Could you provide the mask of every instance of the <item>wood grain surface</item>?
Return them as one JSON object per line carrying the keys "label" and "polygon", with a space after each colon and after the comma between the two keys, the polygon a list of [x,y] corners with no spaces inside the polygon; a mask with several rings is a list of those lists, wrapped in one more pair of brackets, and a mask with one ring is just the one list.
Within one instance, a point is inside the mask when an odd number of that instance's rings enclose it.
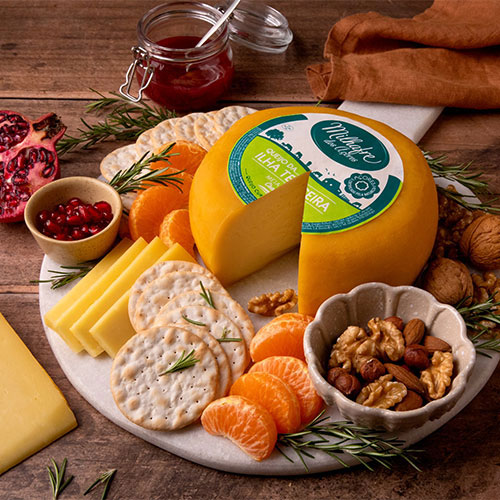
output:
{"label": "wood grain surface", "polygon": [[[359,467],[329,473],[296,477],[256,477],[228,474],[193,464],[150,445],[120,429],[100,415],[76,392],[65,377],[50,349],[39,316],[37,286],[29,283],[38,277],[42,255],[23,223],[0,225],[0,310],[64,393],[78,420],[79,427],[0,477],[0,500],[51,499],[46,467],[52,457],[59,462],[68,457],[68,472],[76,476],[60,499],[79,499],[98,473],[113,468],[119,469],[108,498],[130,500],[175,499],[283,499],[287,498],[338,499],[456,499],[460,498],[497,499],[500,480],[499,398],[500,390],[500,368],[496,371],[484,389],[462,412],[439,430],[419,443],[422,453],[420,474],[404,463],[396,463],[391,471],[378,466],[374,473]],[[93,97],[90,88],[105,92],[117,89],[131,60],[130,48],[135,42],[135,26],[142,14],[159,2],[140,0],[24,0],[3,0],[0,4],[0,109],[12,109],[34,118],[52,110],[60,115],[72,134],[76,131],[85,106]],[[232,90],[220,104],[241,103],[261,108],[292,103],[315,103],[304,74],[306,64],[321,61],[323,43],[332,24],[346,15],[371,10],[397,17],[410,17],[431,5],[431,0],[268,0],[269,4],[285,14],[294,33],[294,42],[283,55],[264,55],[235,47],[237,73]],[[466,162],[472,160],[487,176],[494,191],[500,192],[500,112],[446,109],[420,143],[421,149],[448,154],[451,160]],[[64,155],[61,163],[62,175],[98,175],[101,157],[121,144],[107,141],[94,150]],[[94,493],[86,498],[101,498]]]}

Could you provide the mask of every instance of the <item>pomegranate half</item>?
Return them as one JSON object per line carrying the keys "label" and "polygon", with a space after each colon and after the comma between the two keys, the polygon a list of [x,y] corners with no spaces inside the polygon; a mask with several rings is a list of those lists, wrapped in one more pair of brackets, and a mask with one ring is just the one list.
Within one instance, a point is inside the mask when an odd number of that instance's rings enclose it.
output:
{"label": "pomegranate half", "polygon": [[22,220],[25,206],[32,194],[40,188],[60,176],[59,162],[55,148],[56,143],[63,135],[66,129],[62,122],[54,113],[50,113],[35,121],[31,121],[18,113],[11,111],[0,111],[0,222],[13,222]]}

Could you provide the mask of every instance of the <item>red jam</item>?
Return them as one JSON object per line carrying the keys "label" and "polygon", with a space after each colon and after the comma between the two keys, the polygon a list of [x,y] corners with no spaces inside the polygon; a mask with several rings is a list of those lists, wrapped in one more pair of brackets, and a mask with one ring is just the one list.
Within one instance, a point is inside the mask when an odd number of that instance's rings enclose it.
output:
{"label": "red jam", "polygon": [[[230,48],[205,58],[192,62],[185,60],[178,62],[166,62],[153,58],[151,63],[154,68],[154,72],[151,82],[144,92],[149,97],[159,104],[174,110],[182,111],[208,108],[214,104],[221,95],[227,91],[230,86],[234,72]],[[194,36],[176,36],[163,39],[155,43],[167,49],[190,49],[195,47],[201,38]],[[144,70],[138,65],[137,72],[139,84],[143,76]],[[187,50],[184,54],[188,57],[189,53]]]}
{"label": "red jam", "polygon": [[105,201],[100,201],[93,204],[87,204],[83,202],[78,198],[73,198],[64,204],[58,204],[51,210],[42,210],[37,214],[36,221],[37,229],[46,236],[58,240],[69,241],[80,240],[95,235],[104,229],[111,221],[113,217],[111,206]]}

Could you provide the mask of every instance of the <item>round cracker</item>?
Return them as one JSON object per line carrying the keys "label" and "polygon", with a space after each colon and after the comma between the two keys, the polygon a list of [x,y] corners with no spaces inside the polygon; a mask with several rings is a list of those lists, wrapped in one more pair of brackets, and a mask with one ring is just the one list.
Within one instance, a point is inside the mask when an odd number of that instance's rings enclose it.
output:
{"label": "round cracker", "polygon": [[228,106],[220,110],[213,116],[216,126],[221,133],[222,134],[226,132],[234,123],[245,116],[253,113],[257,111],[255,109],[243,106]]}
{"label": "round cracker", "polygon": [[208,151],[222,135],[220,131],[216,126],[214,115],[203,114],[197,118],[194,124],[194,131],[197,139],[206,150]]}
{"label": "round cracker", "polygon": [[[224,314],[217,310],[206,306],[190,305],[174,309],[160,312],[156,318],[154,326],[173,323],[183,327],[188,323],[199,328],[208,329],[209,333],[218,341],[225,352],[229,360],[231,371],[232,383],[244,373],[249,361],[248,352],[240,331],[237,325]],[[223,337],[230,338],[241,339],[238,341],[222,341]],[[200,323],[200,325],[193,324],[192,322]]]}
{"label": "round cracker", "polygon": [[100,170],[102,175],[108,182],[120,171],[129,168],[136,162],[138,158],[135,144],[128,144],[130,145],[123,146],[112,151],[104,157],[100,164]]}
{"label": "round cracker", "polygon": [[[199,336],[207,345],[214,355],[219,369],[219,379],[218,388],[215,399],[218,399],[225,396],[229,391],[231,384],[231,370],[229,360],[224,350],[216,339],[210,334],[209,329],[187,323],[182,325],[182,327],[184,329]],[[171,324],[155,326],[167,326],[177,327],[181,325]]]}
{"label": "round cracker", "polygon": [[145,287],[136,304],[134,321],[133,323],[137,331],[145,330],[152,326],[161,308],[169,300],[175,296],[186,291],[193,290],[200,290],[200,281],[206,289],[226,293],[216,278],[212,278],[203,274],[187,271],[174,271],[166,274],[156,279]]}
{"label": "round cracker", "polygon": [[136,152],[139,158],[143,157],[147,153],[152,152],[154,148],[154,145],[152,141],[152,133],[153,127],[140,134],[135,143]]}
{"label": "round cracker", "polygon": [[160,123],[155,127],[152,130],[150,137],[155,150],[167,143],[175,142],[176,138],[175,131],[175,123],[180,119],[176,118],[171,118]]}
{"label": "round cracker", "polygon": [[204,146],[197,140],[194,129],[194,125],[198,117],[203,116],[205,113],[192,113],[178,119],[175,124],[175,135],[177,140],[184,139],[199,144],[200,146]]}
{"label": "round cracker", "polygon": [[[178,327],[157,327],[133,336],[119,351],[113,362],[111,373],[111,388],[114,400],[125,417],[144,428],[155,430],[172,430],[181,428],[197,420],[206,406],[214,399],[217,392],[218,376],[218,366],[212,352],[201,338],[193,333]],[[164,375],[160,375],[177,361],[182,354],[188,355],[192,350],[198,362],[189,368]]]}
{"label": "round cracker", "polygon": [[[245,311],[238,302],[233,299],[228,295],[219,293],[214,291],[210,293],[215,309],[223,313],[235,323],[239,327],[245,342],[247,349],[249,349],[251,340],[255,333],[253,325],[250,319]],[[206,306],[207,302],[198,291],[188,291],[174,297],[165,304],[160,311],[160,315],[165,311],[176,309],[183,306],[192,305]]]}
{"label": "round cracker", "polygon": [[141,274],[141,275],[135,282],[131,289],[128,305],[129,317],[134,328],[137,331],[135,319],[137,302],[140,296],[148,285],[155,280],[169,273],[177,271],[188,271],[204,275],[216,281],[216,277],[205,268],[195,263],[184,261],[164,261],[154,265]]}

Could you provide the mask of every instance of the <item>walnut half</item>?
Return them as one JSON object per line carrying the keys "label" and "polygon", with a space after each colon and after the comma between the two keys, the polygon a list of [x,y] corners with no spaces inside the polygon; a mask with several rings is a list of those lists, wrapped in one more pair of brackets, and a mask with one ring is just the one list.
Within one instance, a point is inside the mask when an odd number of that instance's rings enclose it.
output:
{"label": "walnut half", "polygon": [[407,394],[407,389],[405,385],[399,382],[392,381],[392,376],[390,373],[379,378],[373,382],[362,388],[361,392],[356,399],[356,402],[365,406],[379,408],[388,409],[392,407],[403,400]]}
{"label": "walnut half", "polygon": [[453,371],[453,356],[451,352],[435,351],[431,360],[431,366],[421,372],[420,379],[426,388],[426,392],[430,399],[435,400],[441,398],[445,393],[447,388],[451,383],[451,378]]}
{"label": "walnut half", "polygon": [[298,297],[293,289],[287,289],[283,292],[278,292],[263,294],[259,296],[256,296],[249,300],[248,305],[248,311],[265,316],[278,316],[291,309],[297,304]]}

